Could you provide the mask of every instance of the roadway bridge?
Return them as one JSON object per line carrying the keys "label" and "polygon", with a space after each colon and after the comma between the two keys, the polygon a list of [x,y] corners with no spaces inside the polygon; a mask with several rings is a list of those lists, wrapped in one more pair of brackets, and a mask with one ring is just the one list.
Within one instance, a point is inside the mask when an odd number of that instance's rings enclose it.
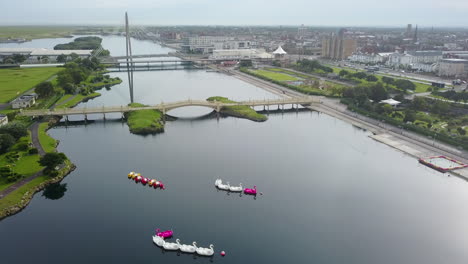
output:
{"label": "roadway bridge", "polygon": [[34,110],[22,110],[18,115],[34,117],[49,116],[59,116],[80,115],[97,114],[116,113],[120,113],[122,114],[128,112],[142,110],[158,110],[164,113],[174,109],[191,106],[198,106],[211,108],[217,112],[219,112],[222,107],[231,106],[247,106],[251,107],[260,106],[268,107],[276,104],[278,107],[291,104],[292,105],[302,105],[307,106],[316,103],[321,103],[321,101],[315,98],[309,97],[294,97],[292,98],[287,98],[264,100],[253,100],[230,103],[225,103],[217,101],[195,100],[189,100],[166,103],[162,103],[157,105],[152,105],[139,107],[123,106],[115,106],[91,108],[73,108]]}

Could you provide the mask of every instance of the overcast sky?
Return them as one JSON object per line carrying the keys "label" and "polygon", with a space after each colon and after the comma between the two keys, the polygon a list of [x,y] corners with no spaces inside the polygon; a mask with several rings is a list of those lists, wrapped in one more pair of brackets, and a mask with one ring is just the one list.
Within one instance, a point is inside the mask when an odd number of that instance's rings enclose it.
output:
{"label": "overcast sky", "polygon": [[307,25],[352,26],[403,26],[408,23],[417,24],[421,26],[455,26],[468,27],[468,0],[394,0],[390,1],[368,0],[327,0],[323,1],[311,0],[288,0],[284,1],[250,0],[0,0],[0,25],[35,24],[122,24],[125,10],[129,12],[131,24],[152,25],[296,25],[303,24]]}

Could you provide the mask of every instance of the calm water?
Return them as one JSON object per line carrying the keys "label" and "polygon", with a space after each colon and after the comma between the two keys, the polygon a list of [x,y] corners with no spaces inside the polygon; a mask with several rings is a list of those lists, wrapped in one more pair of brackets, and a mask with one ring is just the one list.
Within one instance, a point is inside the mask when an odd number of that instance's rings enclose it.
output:
{"label": "calm water", "polygon": [[[78,168],[62,182],[67,192],[55,194],[49,200],[39,192],[23,212],[0,222],[0,252],[3,263],[296,263],[466,263],[468,259],[468,232],[466,228],[468,193],[468,183],[457,178],[446,176],[418,164],[416,160],[370,139],[368,133],[331,117],[313,112],[272,114],[267,122],[260,123],[234,118],[200,120],[184,119],[167,123],[165,133],[147,137],[131,135],[125,123],[118,121],[100,121],[84,126],[53,128],[49,134],[60,140],[59,151],[65,152]],[[200,71],[135,73],[136,99],[144,103],[178,100],[188,98],[201,99],[214,95],[228,96],[235,99],[261,99],[274,96],[228,76]],[[156,227],[173,230],[183,243],[197,242],[199,246],[215,245],[216,255],[211,259],[162,251],[152,243],[151,236]],[[103,92],[103,96],[86,104],[90,106],[125,104],[129,98],[125,83]],[[246,186],[257,186],[262,195],[254,197],[217,191],[214,187],[214,180],[219,177],[236,185],[241,182]],[[165,182],[167,189],[161,192],[127,180],[126,174],[133,170]],[[203,115],[207,109],[184,109],[179,115]],[[218,255],[222,249],[228,253],[224,259]]]}

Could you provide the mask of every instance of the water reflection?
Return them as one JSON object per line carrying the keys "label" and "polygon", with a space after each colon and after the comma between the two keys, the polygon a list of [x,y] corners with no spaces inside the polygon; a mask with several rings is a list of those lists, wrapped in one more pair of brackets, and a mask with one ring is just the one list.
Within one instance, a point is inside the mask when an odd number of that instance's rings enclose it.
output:
{"label": "water reflection", "polygon": [[53,200],[57,200],[62,198],[67,190],[67,184],[65,183],[62,184],[58,183],[53,183],[55,184],[48,185],[43,192],[42,196],[43,196],[47,199]]}

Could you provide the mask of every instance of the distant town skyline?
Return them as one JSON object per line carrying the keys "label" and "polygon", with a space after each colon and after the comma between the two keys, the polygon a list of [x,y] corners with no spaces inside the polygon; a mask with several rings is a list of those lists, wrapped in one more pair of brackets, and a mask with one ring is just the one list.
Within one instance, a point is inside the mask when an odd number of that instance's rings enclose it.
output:
{"label": "distant town skyline", "polygon": [[395,0],[384,7],[371,0],[345,1],[347,0],[325,1],[293,0],[282,2],[277,2],[262,0],[240,0],[236,1],[216,0],[177,0],[173,1],[165,0],[103,0],[97,1],[91,0],[69,1],[41,0],[17,0],[2,3],[2,9],[9,11],[3,13],[0,19],[0,25],[59,25],[63,24],[72,25],[86,25],[93,24],[116,25],[123,23],[124,12],[128,10],[132,25],[298,25],[335,26],[356,26],[405,27],[409,23],[423,27],[468,27],[468,19],[466,12],[468,8],[468,1],[462,0],[447,0],[443,1],[429,0],[416,0],[409,2],[405,0]]}

